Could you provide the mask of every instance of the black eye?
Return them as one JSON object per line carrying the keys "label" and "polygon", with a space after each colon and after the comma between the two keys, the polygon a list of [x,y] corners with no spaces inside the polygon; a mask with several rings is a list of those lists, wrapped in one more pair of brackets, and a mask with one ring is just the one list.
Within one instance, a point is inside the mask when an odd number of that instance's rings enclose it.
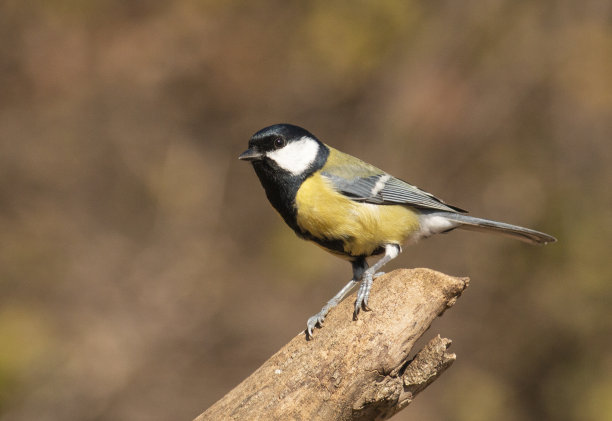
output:
{"label": "black eye", "polygon": [[286,143],[284,138],[278,137],[274,139],[274,145],[276,149],[284,147]]}

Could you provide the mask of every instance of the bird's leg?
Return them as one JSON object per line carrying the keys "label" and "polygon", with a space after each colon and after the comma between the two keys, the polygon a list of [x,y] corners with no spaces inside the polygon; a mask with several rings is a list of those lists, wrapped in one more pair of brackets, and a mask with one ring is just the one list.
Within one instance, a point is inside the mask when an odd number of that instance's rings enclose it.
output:
{"label": "bird's leg", "polygon": [[324,305],[320,312],[308,319],[306,332],[307,338],[312,338],[313,334],[313,328],[321,326],[326,316],[331,309],[336,306],[347,296],[351,293],[356,286],[362,279],[362,277],[368,267],[366,260],[364,258],[352,262],[353,270],[353,278],[331,299]]}
{"label": "bird's leg", "polygon": [[381,275],[377,271],[387,263],[398,256],[401,249],[399,245],[395,244],[389,244],[385,246],[385,255],[372,266],[363,273],[362,279],[355,303],[354,310],[353,319],[357,320],[360,310],[368,311],[370,310],[367,305],[372,284],[374,278]]}

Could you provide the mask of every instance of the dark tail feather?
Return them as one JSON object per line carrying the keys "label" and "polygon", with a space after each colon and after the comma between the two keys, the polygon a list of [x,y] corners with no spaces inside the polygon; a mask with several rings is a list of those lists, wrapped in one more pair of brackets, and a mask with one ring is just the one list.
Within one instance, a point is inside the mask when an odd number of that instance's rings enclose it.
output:
{"label": "dark tail feather", "polygon": [[456,228],[478,231],[495,232],[513,237],[522,241],[534,244],[544,244],[556,242],[556,238],[547,234],[541,232],[518,226],[500,222],[473,217],[467,215],[448,212],[437,212],[435,213],[451,221],[457,222],[461,224]]}

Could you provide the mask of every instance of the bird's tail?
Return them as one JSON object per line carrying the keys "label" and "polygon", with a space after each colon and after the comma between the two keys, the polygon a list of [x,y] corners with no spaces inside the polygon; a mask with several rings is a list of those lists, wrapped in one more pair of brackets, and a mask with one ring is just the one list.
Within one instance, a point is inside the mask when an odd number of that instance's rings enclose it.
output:
{"label": "bird's tail", "polygon": [[485,219],[473,217],[463,214],[448,212],[438,212],[427,213],[427,217],[436,219],[440,217],[448,221],[453,225],[450,229],[458,228],[476,231],[495,232],[515,238],[533,244],[544,244],[556,242],[556,238],[544,233],[530,229],[514,225]]}

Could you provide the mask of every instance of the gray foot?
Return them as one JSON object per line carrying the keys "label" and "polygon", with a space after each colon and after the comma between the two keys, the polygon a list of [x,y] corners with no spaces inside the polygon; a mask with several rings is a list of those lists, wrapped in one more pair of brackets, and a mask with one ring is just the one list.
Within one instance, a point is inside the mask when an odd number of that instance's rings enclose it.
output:
{"label": "gray foot", "polygon": [[361,310],[368,311],[372,310],[368,306],[368,301],[371,288],[373,280],[373,275],[367,271],[364,274],[357,296],[355,303],[353,316],[353,320],[358,320],[358,315]]}
{"label": "gray foot", "polygon": [[328,311],[325,307],[320,312],[313,316],[308,319],[306,333],[307,339],[311,339],[313,336],[313,330],[317,327],[321,327],[324,321]]}
{"label": "gray foot", "polygon": [[357,285],[357,281],[351,280],[321,309],[319,313],[309,318],[307,322],[306,336],[308,340],[313,337],[313,330],[317,327],[322,327],[323,322],[329,311],[341,302],[353,289]]}

